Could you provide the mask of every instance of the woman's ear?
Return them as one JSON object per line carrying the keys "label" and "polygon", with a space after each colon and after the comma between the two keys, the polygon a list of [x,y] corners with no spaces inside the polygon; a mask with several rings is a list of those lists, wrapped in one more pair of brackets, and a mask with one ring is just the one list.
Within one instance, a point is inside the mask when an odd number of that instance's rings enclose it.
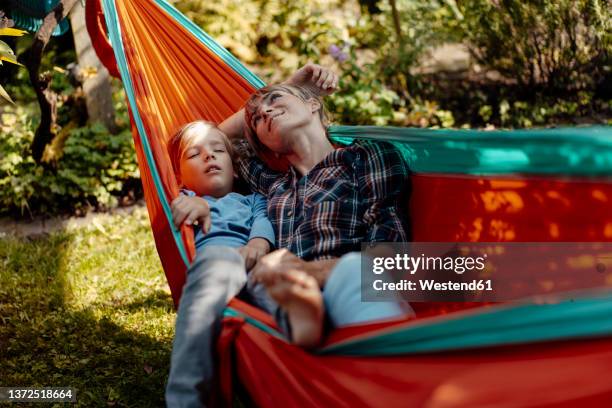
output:
{"label": "woman's ear", "polygon": [[307,102],[310,106],[311,108],[311,113],[313,113],[317,112],[322,108],[321,103],[320,101],[314,98],[309,98]]}

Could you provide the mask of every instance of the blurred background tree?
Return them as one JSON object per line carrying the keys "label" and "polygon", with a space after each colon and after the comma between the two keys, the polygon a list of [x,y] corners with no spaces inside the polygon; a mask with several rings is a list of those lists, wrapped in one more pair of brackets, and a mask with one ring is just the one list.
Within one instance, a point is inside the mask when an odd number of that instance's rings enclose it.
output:
{"label": "blurred background tree", "polygon": [[[169,1],[225,46],[266,82],[280,81],[308,60],[333,67],[341,74],[340,90],[327,101],[336,123],[432,127],[523,127],[611,123],[611,9],[609,0],[313,0],[220,0],[216,2],[201,0],[173,0]],[[50,39],[42,58],[40,72],[48,76],[50,89],[57,93],[56,135],[63,135],[53,147],[49,163],[43,167],[33,160],[30,148],[34,130],[41,121],[36,109],[36,97],[25,71],[0,67],[0,80],[17,104],[0,106],[0,212],[31,213],[84,210],[132,202],[140,196],[138,173],[132,149],[125,97],[118,81],[111,81],[113,118],[109,123],[99,119],[74,121],[83,117],[83,106],[92,111],[84,100],[83,72],[77,50],[87,33],[77,28],[80,18],[72,14],[72,32]],[[11,45],[20,56],[31,46],[32,36],[23,37]],[[0,0],[0,9],[10,12],[20,0]],[[100,78],[98,69],[91,69],[84,76]]]}

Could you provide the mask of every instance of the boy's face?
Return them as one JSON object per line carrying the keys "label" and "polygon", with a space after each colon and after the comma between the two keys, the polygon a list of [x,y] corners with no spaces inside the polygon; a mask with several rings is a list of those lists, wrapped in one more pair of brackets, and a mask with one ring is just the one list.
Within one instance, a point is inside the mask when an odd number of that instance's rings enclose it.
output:
{"label": "boy's face", "polygon": [[233,187],[234,172],[231,157],[225,143],[225,137],[217,128],[197,127],[190,131],[188,143],[180,158],[180,174],[182,186],[193,191],[199,196],[208,195],[219,198],[231,192]]}

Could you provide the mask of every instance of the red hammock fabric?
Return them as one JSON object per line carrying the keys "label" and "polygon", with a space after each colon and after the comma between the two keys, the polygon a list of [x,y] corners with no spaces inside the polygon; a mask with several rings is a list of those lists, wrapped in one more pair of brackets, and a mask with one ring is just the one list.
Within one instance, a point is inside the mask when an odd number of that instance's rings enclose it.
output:
{"label": "red hammock fabric", "polygon": [[[425,406],[429,407],[524,406],[611,406],[612,386],[608,377],[612,366],[612,339],[573,341],[433,354],[389,357],[346,357],[313,355],[284,342],[233,316],[225,319],[218,347],[220,358],[222,401],[229,406],[238,381],[257,406],[325,407],[330,406]],[[218,122],[237,110],[253,88],[184,27],[171,18],[154,0],[116,0],[117,19],[135,99],[132,111],[138,114],[146,134],[140,134],[134,125],[134,136],[146,200],[157,247],[176,305],[184,282],[185,262],[162,205],[178,192],[164,143],[177,127],[186,122],[201,118]],[[612,185],[604,182],[542,178],[471,177],[430,174],[413,176],[413,194],[409,206],[415,241],[612,241],[612,213],[608,199],[612,194]],[[476,306],[463,304],[425,304],[415,306],[420,317]],[[357,333],[368,333],[393,322],[338,329],[327,339],[330,343]],[[270,325],[270,317],[235,299],[231,306]],[[193,255],[192,236],[184,229],[182,236],[189,260]],[[106,41],[99,23],[92,38],[98,46]],[[157,191],[152,171],[158,172],[163,189]],[[149,143],[153,161],[148,161],[145,145]]]}
{"label": "red hammock fabric", "polygon": [[[221,360],[223,399],[220,406],[230,406],[233,393],[232,373],[236,373],[251,400],[246,406],[273,407],[281,406],[296,407],[429,407],[433,408],[470,407],[606,407],[612,402],[612,389],[609,378],[612,362],[612,339],[533,344],[528,345],[420,355],[385,357],[316,356],[269,335],[237,318],[227,318],[224,322],[222,336],[218,346]],[[231,305],[260,320],[266,321],[265,317],[247,305],[237,305],[235,301]],[[373,330],[373,326],[359,326],[348,330],[367,332]]]}

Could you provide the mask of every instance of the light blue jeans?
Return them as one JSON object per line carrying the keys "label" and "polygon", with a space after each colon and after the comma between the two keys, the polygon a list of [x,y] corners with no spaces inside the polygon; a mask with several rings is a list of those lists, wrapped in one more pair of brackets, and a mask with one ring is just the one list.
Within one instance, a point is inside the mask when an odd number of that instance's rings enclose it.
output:
{"label": "light blue jeans", "polygon": [[[282,319],[283,314],[276,303],[268,297],[263,286],[248,283],[243,259],[235,249],[227,247],[210,246],[201,251],[187,272],[187,280],[184,287],[177,315],[169,378],[166,389],[166,405],[172,408],[200,407],[204,405],[200,398],[208,398],[214,375],[214,350],[215,340],[218,334],[223,311],[228,301],[239,293],[246,283],[248,292],[255,304],[277,318],[280,327],[287,327],[286,319]],[[342,257],[331,272],[323,291],[323,298],[328,318],[334,327],[402,316],[411,312],[397,302],[361,302],[361,261],[359,253],[351,253]]]}

